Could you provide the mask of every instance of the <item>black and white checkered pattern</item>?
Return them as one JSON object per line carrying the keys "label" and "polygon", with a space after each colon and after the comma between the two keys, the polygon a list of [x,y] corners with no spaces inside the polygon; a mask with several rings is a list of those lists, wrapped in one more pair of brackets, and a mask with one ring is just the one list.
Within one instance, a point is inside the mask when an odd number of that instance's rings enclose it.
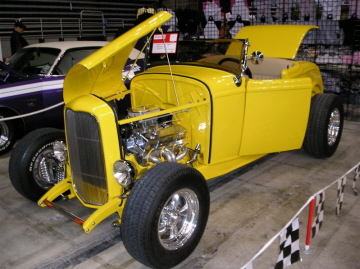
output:
{"label": "black and white checkered pattern", "polygon": [[288,227],[284,228],[280,235],[280,250],[277,262],[274,269],[281,269],[286,267],[300,260],[299,241],[299,221],[297,216]]}
{"label": "black and white checkered pattern", "polygon": [[360,176],[360,163],[355,169],[355,174],[353,182],[353,186],[352,187],[355,195],[358,195],[358,193],[355,187],[357,179],[358,180]]}
{"label": "black and white checkered pattern", "polygon": [[325,196],[325,192],[320,192],[316,197],[316,207],[315,209],[316,215],[312,224],[312,236],[313,238],[316,234],[321,228],[323,222],[324,214],[324,208]]}
{"label": "black and white checkered pattern", "polygon": [[346,182],[346,175],[338,180],[338,185],[337,198],[336,211],[336,215],[338,216],[342,207],[343,200],[344,194],[344,190]]}

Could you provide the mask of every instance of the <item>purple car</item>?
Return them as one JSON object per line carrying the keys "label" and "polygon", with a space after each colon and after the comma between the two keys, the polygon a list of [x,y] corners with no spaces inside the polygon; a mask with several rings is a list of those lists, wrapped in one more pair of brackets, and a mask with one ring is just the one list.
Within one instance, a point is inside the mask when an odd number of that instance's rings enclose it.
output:
{"label": "purple car", "polygon": [[0,155],[9,151],[12,147],[15,141],[24,134],[32,130],[42,127],[52,127],[63,128],[63,99],[62,92],[64,77],[71,67],[101,47],[109,43],[104,41],[68,41],[66,42],[56,42],[36,44],[25,47],[9,59],[6,63],[0,62]]}

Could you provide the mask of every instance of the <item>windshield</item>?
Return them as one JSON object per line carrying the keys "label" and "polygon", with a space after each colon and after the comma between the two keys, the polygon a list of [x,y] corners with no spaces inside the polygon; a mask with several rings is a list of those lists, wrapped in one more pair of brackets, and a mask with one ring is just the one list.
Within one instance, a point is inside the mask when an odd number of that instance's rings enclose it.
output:
{"label": "windshield", "polygon": [[70,69],[73,66],[85,58],[93,53],[101,47],[89,47],[87,48],[79,48],[68,50],[66,52],[56,66],[55,66],[53,72],[52,70],[52,75],[65,75]]}
{"label": "windshield", "polygon": [[162,41],[152,44],[149,59],[149,65],[154,65],[165,64],[168,60],[173,64],[180,63],[206,65],[219,69],[220,68],[236,74],[239,77],[246,67],[245,65],[245,40],[232,39],[196,40],[184,40],[177,42],[176,49],[173,43],[167,42],[165,38]]}
{"label": "windshield", "polygon": [[40,75],[46,75],[53,63],[60,53],[60,49],[53,48],[35,47],[32,48],[27,48],[20,51],[8,60],[7,65],[17,71],[25,74],[30,76],[35,74]]}

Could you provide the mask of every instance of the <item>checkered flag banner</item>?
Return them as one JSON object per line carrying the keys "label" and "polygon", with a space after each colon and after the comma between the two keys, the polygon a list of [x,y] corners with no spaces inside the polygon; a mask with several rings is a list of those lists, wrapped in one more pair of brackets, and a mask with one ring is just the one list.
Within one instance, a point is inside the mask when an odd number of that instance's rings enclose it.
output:
{"label": "checkered flag banner", "polygon": [[342,207],[343,200],[344,196],[344,190],[346,182],[346,175],[338,180],[338,185],[337,198],[336,211],[336,215],[338,216]]}
{"label": "checkered flag banner", "polygon": [[358,193],[355,187],[356,181],[359,179],[360,175],[360,164],[356,167],[355,172],[355,174],[353,182],[353,190],[355,195],[358,195]]}
{"label": "checkered flag banner", "polygon": [[316,207],[315,209],[316,215],[312,224],[312,239],[316,234],[321,228],[323,222],[324,214],[324,208],[325,196],[325,192],[320,192],[316,197]]}
{"label": "checkered flag banner", "polygon": [[277,262],[274,269],[281,269],[286,267],[300,260],[299,241],[299,221],[297,216],[288,226],[284,228],[280,235],[280,250]]}

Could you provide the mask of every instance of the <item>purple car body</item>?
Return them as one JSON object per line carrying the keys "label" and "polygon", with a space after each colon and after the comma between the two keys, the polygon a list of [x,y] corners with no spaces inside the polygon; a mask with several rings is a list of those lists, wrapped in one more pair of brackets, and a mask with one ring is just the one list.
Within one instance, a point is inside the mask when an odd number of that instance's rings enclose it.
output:
{"label": "purple car body", "polygon": [[108,43],[104,41],[68,41],[64,42],[53,42],[30,45],[22,49],[9,59],[6,63],[0,62],[0,154],[3,154],[10,150],[17,138],[26,133],[32,130],[43,127],[52,127],[63,128],[63,121],[62,106],[63,98],[62,94],[63,82],[66,74],[72,66],[98,49]]}

